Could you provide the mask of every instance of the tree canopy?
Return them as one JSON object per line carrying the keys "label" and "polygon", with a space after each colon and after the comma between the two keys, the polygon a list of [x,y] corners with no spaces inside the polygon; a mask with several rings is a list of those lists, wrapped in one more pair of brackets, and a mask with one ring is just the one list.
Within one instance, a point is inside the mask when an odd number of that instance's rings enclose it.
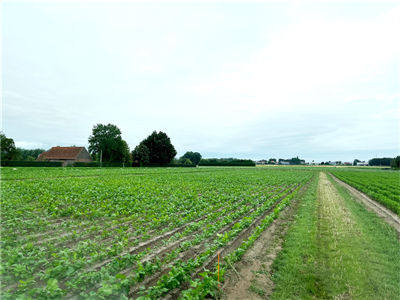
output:
{"label": "tree canopy", "polygon": [[137,161],[142,164],[147,165],[150,163],[150,154],[149,150],[145,144],[144,143],[140,143],[139,145],[135,147],[135,148],[132,152],[132,159],[133,161]]}
{"label": "tree canopy", "polygon": [[21,159],[24,160],[31,160],[33,159],[28,159],[29,157],[33,157],[35,161],[41,153],[45,151],[44,149],[31,149],[17,148],[21,155]]}
{"label": "tree canopy", "polygon": [[197,152],[188,151],[179,159],[179,163],[188,164],[187,160],[186,159],[190,160],[190,164],[191,163],[198,165],[200,161],[202,158],[201,154]]}
{"label": "tree canopy", "polygon": [[97,124],[93,126],[92,133],[88,140],[89,144],[89,153],[93,155],[97,154],[102,156],[102,162],[130,162],[130,150],[128,144],[122,138],[120,129],[116,125],[110,124],[105,125],[103,124]]}
{"label": "tree canopy", "polygon": [[14,140],[11,138],[7,138],[5,134],[1,131],[0,132],[0,138],[1,156],[1,160],[19,160],[21,156],[21,154],[15,146]]}
{"label": "tree canopy", "polygon": [[[147,160],[149,163],[166,164],[171,162],[177,153],[174,146],[172,144],[170,139],[167,134],[161,131],[157,133],[157,131],[152,131],[154,132],[150,135],[139,144],[132,153],[132,157],[133,159],[146,164]],[[148,160],[146,159],[148,155]]]}
{"label": "tree canopy", "polygon": [[386,157],[382,158],[374,158],[370,160],[369,161],[369,165],[372,166],[390,166],[391,164],[392,158]]}
{"label": "tree canopy", "polygon": [[391,162],[391,167],[394,168],[400,168],[400,156],[396,156],[398,157],[393,158]]}

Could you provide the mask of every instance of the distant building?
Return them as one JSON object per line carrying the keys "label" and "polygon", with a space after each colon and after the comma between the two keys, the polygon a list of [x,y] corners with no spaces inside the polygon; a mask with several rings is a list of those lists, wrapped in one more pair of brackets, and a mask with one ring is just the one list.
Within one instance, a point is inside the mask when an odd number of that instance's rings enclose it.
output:
{"label": "distant building", "polygon": [[364,162],[357,162],[357,166],[368,166],[368,163]]}
{"label": "distant building", "polygon": [[343,164],[346,166],[350,166],[353,164],[350,162],[344,162]]}
{"label": "distant building", "polygon": [[44,160],[52,162],[62,162],[64,166],[71,164],[75,162],[93,162],[91,157],[87,150],[83,147],[64,147],[56,146],[58,147],[53,147],[48,151],[43,152],[35,161],[42,161]]}
{"label": "distant building", "polygon": [[288,162],[282,161],[280,162],[279,163],[279,164],[284,165],[290,165],[290,163]]}

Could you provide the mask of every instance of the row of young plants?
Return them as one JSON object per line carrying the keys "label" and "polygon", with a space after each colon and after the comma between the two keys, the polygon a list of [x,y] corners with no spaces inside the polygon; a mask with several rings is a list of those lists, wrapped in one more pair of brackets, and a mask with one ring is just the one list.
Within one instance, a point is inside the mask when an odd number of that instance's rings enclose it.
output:
{"label": "row of young plants", "polygon": [[[262,221],[260,225],[255,228],[250,236],[245,240],[242,243],[238,248],[231,252],[223,258],[223,263],[218,266],[214,264],[212,271],[206,270],[202,273],[199,273],[202,279],[189,280],[191,288],[182,291],[179,299],[186,300],[193,300],[204,299],[210,296],[215,297],[219,295],[218,284],[224,281],[224,275],[227,269],[232,267],[236,262],[240,261],[245,252],[250,248],[266,228],[272,223],[274,219],[278,218],[279,214],[286,206],[290,205],[290,201],[297,195],[294,193],[287,197],[275,208],[273,212],[265,217]],[[298,186],[296,192],[301,188]]]}
{"label": "row of young plants", "polygon": [[[123,268],[126,268],[126,264],[123,263],[123,259],[120,258],[119,265],[114,265],[113,271],[108,273],[113,277],[118,272],[120,272],[119,276],[126,278],[128,278],[130,286],[142,281],[148,276],[159,270],[169,263],[173,261],[183,253],[195,246],[200,244],[217,233],[222,228],[245,215],[253,209],[251,208],[260,204],[260,200],[259,199],[247,205],[240,204],[235,206],[230,212],[222,211],[192,226],[188,227],[185,231],[178,235],[175,235],[164,243],[164,247],[168,250],[170,244],[178,240],[178,246],[172,248],[168,251],[160,258],[156,256],[151,259],[145,257],[141,257],[146,261],[142,262],[138,261],[137,266],[124,271]],[[90,297],[90,292],[89,294],[85,292],[80,294],[83,299]],[[109,285],[108,279],[99,284],[102,285],[107,281]],[[184,236],[189,236],[191,237],[188,239]],[[87,289],[88,284],[85,285]],[[192,233],[196,233],[191,236]]]}
{"label": "row of young plants", "polygon": [[[145,224],[151,222],[153,228],[167,224],[172,219],[176,220],[179,212],[181,222],[183,217],[189,218],[212,202],[225,201],[229,198],[240,197],[243,192],[248,192],[245,187],[240,191],[232,191],[220,190],[217,196],[213,190],[215,183],[207,190],[201,189],[201,193],[196,195],[199,191],[179,194],[175,192],[174,196],[166,195],[170,190],[158,192],[159,182],[147,189],[148,193],[138,185],[140,194],[127,198],[125,193],[118,190],[119,181],[114,185],[108,185],[115,188],[107,199],[98,199],[92,204],[84,198],[85,193],[79,198],[72,195],[60,185],[50,184],[52,189],[65,192],[64,207],[76,203],[84,210],[88,205],[94,209],[99,206],[98,213],[103,208],[114,207],[114,213],[109,217],[93,217],[88,220],[84,218],[62,220],[57,223],[52,222],[51,216],[46,219],[45,211],[44,216],[36,215],[36,219],[22,220],[20,214],[22,209],[25,213],[33,209],[39,210],[41,206],[47,211],[56,205],[63,206],[60,199],[58,204],[54,203],[54,196],[41,193],[37,201],[26,202],[22,204],[21,201],[3,206],[2,233],[3,237],[2,246],[9,244],[13,246],[25,241],[33,243],[42,240],[50,239],[54,236],[58,238],[66,232],[70,233],[62,239],[77,235],[84,230],[94,233],[100,229],[113,227],[134,222],[138,230]],[[31,189],[21,182],[21,188],[25,196],[31,190],[45,190],[50,188],[44,184],[34,184],[35,189]],[[79,191],[80,187],[88,188],[84,184],[76,185],[72,182],[67,182],[69,190],[73,187],[74,191]],[[118,211],[118,201],[128,213],[121,216]],[[8,191],[5,187],[4,196],[7,197]],[[7,212],[15,216],[7,218]],[[84,183],[91,185],[87,178]],[[16,210],[17,205],[25,206]],[[10,189],[13,193],[16,189]],[[34,191],[31,197],[35,197]],[[42,234],[46,231],[50,234]],[[95,187],[92,192],[96,193]],[[147,214],[141,212],[146,210]],[[141,201],[146,198],[146,202]],[[109,219],[105,223],[104,219]],[[135,194],[134,190],[130,193]]]}
{"label": "row of young plants", "polygon": [[[186,262],[177,262],[172,268],[168,275],[162,276],[155,286],[149,288],[140,293],[145,295],[137,299],[140,300],[146,300],[157,299],[166,295],[170,291],[180,287],[186,282],[190,283],[191,288],[182,291],[182,299],[203,299],[208,296],[215,296],[217,293],[217,269],[215,263],[213,272],[206,271],[199,274],[204,280],[194,279],[196,273],[208,260],[210,256],[223,249],[229,242],[233,240],[246,228],[267,209],[275,202],[267,204],[262,211],[262,209],[256,211],[248,218],[244,218],[233,226],[231,231],[227,232],[223,235],[219,235],[211,244],[206,247],[205,251],[193,259]],[[273,211],[263,219],[260,225],[256,227],[254,231],[247,240],[243,241],[242,245],[228,255],[223,259],[231,265],[240,259],[244,253],[254,242],[257,238],[272,222],[296,194],[300,188],[300,185],[294,192],[287,196],[277,205]],[[222,264],[219,269],[222,282],[227,265]]]}
{"label": "row of young plants", "polygon": [[53,178],[78,177],[93,176],[125,175],[161,173],[172,173],[195,172],[206,172],[210,170],[198,168],[185,168],[184,170],[177,168],[134,168],[130,167],[120,168],[78,168],[80,167],[70,168],[63,167],[57,168],[52,167],[50,168],[42,167],[38,168],[32,167],[28,168],[20,167],[1,167],[1,180],[19,180],[30,179],[34,180],[38,179],[40,180],[46,178],[48,179]]}
{"label": "row of young plants", "polygon": [[[181,234],[172,236],[165,244],[171,243],[178,238],[187,235],[196,230],[200,227],[205,226],[204,232],[207,234],[211,233],[209,226],[211,226],[214,231],[222,226],[215,226],[215,224],[211,225],[211,222],[217,218],[215,217],[220,217],[232,211],[233,209],[234,213],[229,215],[229,221],[225,220],[224,224],[231,222],[232,218],[236,218],[246,212],[252,207],[259,204],[260,200],[249,202],[244,200],[240,203],[234,204],[230,207],[219,212],[214,213],[215,216],[209,215],[207,219],[199,222],[197,224],[193,224],[183,232]],[[132,255],[127,254],[125,257],[120,256],[116,265],[115,260],[104,266],[106,269],[113,270],[114,274],[121,268],[131,265]],[[87,278],[88,272],[84,272],[78,278],[68,281],[68,285],[77,288],[79,285],[85,288],[93,282],[89,282],[83,279]],[[62,268],[57,270],[58,274],[67,275],[73,275],[72,265],[68,265],[68,261],[64,261]],[[57,277],[57,273],[51,272],[50,273],[48,268],[44,274],[38,274],[43,278],[47,278],[51,277],[59,280],[63,278]],[[91,272],[89,277],[90,281],[94,278],[101,278]],[[139,258],[146,253],[150,253],[149,249],[145,249],[147,250],[137,256]],[[196,234],[196,240],[197,242],[201,241],[201,235]],[[172,257],[178,252],[174,252],[168,256]],[[73,253],[76,260],[76,251],[71,253]],[[63,258],[67,260],[67,256]],[[76,264],[73,268],[77,268]],[[102,267],[102,273],[104,270]],[[114,268],[119,267],[119,269]],[[56,267],[53,271],[57,269]]]}
{"label": "row of young plants", "polygon": [[[170,225],[154,232],[151,236],[147,233],[157,222],[150,222],[146,219],[147,224],[138,224],[143,226],[140,229],[136,222],[135,227],[136,231],[129,231],[129,227],[125,223],[120,227],[114,227],[113,230],[105,227],[101,228],[102,232],[90,239],[81,241],[71,248],[67,247],[56,247],[59,242],[64,241],[64,237],[53,239],[45,243],[40,244],[40,247],[35,248],[29,241],[27,245],[19,245],[13,244],[9,249],[3,258],[6,263],[3,266],[3,271],[10,273],[18,273],[21,262],[31,258],[30,263],[25,263],[26,267],[31,268],[29,273],[26,269],[24,276],[30,276],[31,273],[36,273],[42,261],[38,259],[38,255],[45,260],[49,258],[54,253],[66,251],[78,258],[87,256],[90,253],[98,251],[103,247],[106,248],[109,244],[113,245],[113,249],[109,251],[108,257],[115,252],[119,253],[118,249],[136,245],[138,241],[135,237],[142,232],[142,241],[146,240],[154,236],[156,236],[181,225],[182,221],[177,218],[179,216],[171,214]],[[214,203],[210,201],[205,201],[202,210],[197,210],[197,215],[192,215],[190,219],[183,217],[183,222],[187,222],[196,217],[207,214],[211,211],[218,209],[223,205],[232,205],[237,199],[231,201]],[[114,237],[111,240],[104,244],[100,242],[111,235]],[[79,238],[79,235],[75,234],[71,238]],[[199,206],[200,201],[193,206]],[[92,255],[94,260],[98,255]],[[82,234],[86,234],[83,230]]]}
{"label": "row of young plants", "polygon": [[346,183],[363,192],[378,202],[397,214],[400,214],[400,173],[393,172],[389,173],[383,172],[352,172],[334,171],[330,173]]}
{"label": "row of young plants", "polygon": [[[100,236],[80,242],[76,246],[71,249],[63,247],[57,247],[51,242],[45,252],[43,247],[37,251],[32,251],[33,245],[31,244],[24,248],[13,247],[4,258],[6,262],[3,266],[3,271],[9,273],[14,273],[25,277],[29,277],[33,274],[38,273],[38,269],[44,261],[38,260],[38,256],[49,263],[52,267],[62,265],[61,269],[55,267],[52,271],[45,269],[46,276],[52,277],[58,279],[57,274],[67,276],[73,274],[77,269],[77,265],[70,266],[69,260],[73,257],[73,261],[78,261],[86,256],[85,264],[81,266],[83,268],[102,260],[119,254],[128,247],[137,245],[139,241],[135,238],[134,243],[129,243],[130,240],[126,226],[113,231],[113,238],[105,243],[100,243],[104,236]],[[203,225],[214,220],[213,216],[221,216],[234,210],[248,203],[254,205],[255,202],[251,202],[251,199],[245,199],[239,203],[234,204],[236,200],[225,203],[228,207],[220,212],[216,212],[208,215],[207,219],[193,224],[180,235],[174,235],[170,240],[171,242],[174,238],[188,234]],[[167,229],[172,229],[172,227],[177,227],[177,224],[171,222],[170,226],[165,228],[160,232],[153,234],[156,236]],[[107,248],[107,246],[111,246],[108,252],[103,252],[102,256],[96,252]],[[21,259],[25,261],[25,264],[28,269],[24,269],[20,270]],[[150,235],[143,235],[147,238],[141,240],[143,241],[151,237]],[[62,257],[53,254],[55,253],[63,253]],[[31,258],[28,264],[25,260]],[[218,206],[210,207],[215,210]],[[22,274],[17,274],[21,271],[25,272]],[[90,253],[92,257],[88,256]]]}
{"label": "row of young plants", "polygon": [[[206,174],[196,174],[196,176],[184,176],[186,180],[181,182],[179,174],[143,176],[133,178],[119,177],[75,179],[51,181],[17,182],[9,182],[3,183],[3,197],[7,199],[3,204],[1,225],[2,229],[14,233],[16,228],[24,234],[36,232],[48,231],[50,226],[55,226],[52,220],[60,218],[81,219],[87,219],[92,220],[106,217],[111,220],[151,211],[158,212],[161,204],[175,207],[185,200],[195,200],[199,197],[214,197],[216,193],[220,196],[225,194],[230,196],[234,193],[239,193],[246,188],[246,181],[242,180],[237,184],[228,182],[224,176],[215,176],[220,173],[213,173],[211,177]],[[269,184],[276,185],[284,183],[280,177],[269,180]],[[57,226],[64,226],[65,222],[60,222]],[[221,178],[223,179],[223,185],[219,185]],[[168,181],[168,188],[166,186],[165,177]],[[203,183],[197,180],[198,178],[205,181]],[[251,177],[246,180],[251,182]]]}
{"label": "row of young plants", "polygon": [[[246,200],[248,205],[257,205],[257,193],[279,186],[283,188],[295,183],[307,173],[299,172],[292,174],[283,171],[273,172],[241,170],[223,170],[225,172],[153,174],[146,176],[107,176],[107,178],[83,178],[63,179],[54,181],[44,180],[9,182],[4,183],[6,197],[2,197],[2,243],[1,253],[3,263],[1,273],[3,287],[17,281],[18,285],[10,291],[6,291],[3,296],[13,298],[17,295],[25,295],[29,297],[44,297],[42,293],[55,296],[60,293],[73,292],[78,286],[85,287],[88,280],[98,283],[106,276],[115,276],[117,272],[135,263],[138,267],[134,273],[140,273],[140,259],[154,252],[161,244],[134,254],[127,252],[122,260],[121,253],[169,230],[187,224],[202,215],[213,212],[213,216],[220,218],[231,213],[225,209],[221,215],[216,212],[225,204],[230,205],[242,199]],[[99,211],[98,217],[77,216],[60,218],[57,214],[47,212],[55,200],[61,208],[75,205],[80,213],[89,207],[91,198],[92,206]],[[199,222],[178,235],[171,237],[165,244],[171,243],[193,233],[200,227],[209,225],[216,219],[206,218],[203,223]],[[77,230],[66,239],[56,237],[69,230],[79,228],[79,224],[84,224],[80,232],[87,234],[88,228],[92,228],[94,234],[87,238]],[[36,246],[34,237],[23,244],[23,238],[40,234],[46,230],[53,233],[39,236],[49,240]],[[89,272],[83,271],[95,263],[111,260],[99,270]],[[172,261],[179,252],[169,252],[164,263]],[[22,217],[16,208],[21,206],[24,211]],[[101,287],[96,293],[102,293],[106,288]],[[71,278],[80,278],[85,280],[70,281]],[[32,294],[33,289],[38,286],[42,287]],[[122,207],[126,213],[117,212]],[[25,210],[32,213],[25,216]],[[41,274],[36,277],[31,274]],[[48,291],[54,288],[53,293]],[[111,210],[113,215],[108,215]]]}

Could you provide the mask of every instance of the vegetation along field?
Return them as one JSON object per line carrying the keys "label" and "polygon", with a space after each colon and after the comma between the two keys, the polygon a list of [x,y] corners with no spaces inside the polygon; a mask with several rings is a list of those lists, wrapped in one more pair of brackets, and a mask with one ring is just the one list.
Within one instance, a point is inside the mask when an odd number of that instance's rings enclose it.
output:
{"label": "vegetation along field", "polygon": [[[199,299],[228,297],[236,284],[232,278],[239,277],[245,293],[228,299],[353,299],[393,299],[400,291],[399,237],[396,230],[355,200],[348,190],[332,179],[327,170],[306,168],[208,168],[1,168],[1,299]],[[387,182],[400,178],[398,173],[344,171],[332,172],[335,176],[362,191],[364,186],[374,193],[369,196],[385,205],[386,198],[395,203],[400,187]],[[268,252],[283,248],[268,266],[260,262],[261,269],[250,273],[255,278],[242,275],[256,260],[268,259]],[[277,245],[271,242],[278,237],[282,240]],[[220,269],[216,268],[220,253]],[[287,227],[287,234],[280,230]]]}

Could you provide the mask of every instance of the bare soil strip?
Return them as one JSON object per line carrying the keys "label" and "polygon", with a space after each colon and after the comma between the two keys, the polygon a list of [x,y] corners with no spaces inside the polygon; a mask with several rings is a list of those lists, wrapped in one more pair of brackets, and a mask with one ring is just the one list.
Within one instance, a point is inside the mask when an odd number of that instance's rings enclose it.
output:
{"label": "bare soil strip", "polygon": [[334,180],[344,187],[348,189],[351,195],[353,195],[356,201],[363,204],[366,208],[375,212],[378,216],[384,220],[390,225],[395,228],[400,235],[400,217],[396,214],[387,208],[373,200],[365,194],[356,189],[348,184],[338,179],[334,175],[330,174]]}
{"label": "bare soil strip", "polygon": [[260,236],[255,242],[253,246],[244,254],[242,260],[235,264],[235,268],[239,275],[232,269],[227,270],[225,274],[225,281],[221,288],[223,294],[222,299],[226,300],[261,299],[266,299],[273,293],[274,283],[271,279],[272,264],[278,254],[282,249],[282,243],[289,227],[294,220],[295,214],[300,204],[299,198],[308,187],[307,183],[300,191],[297,197],[293,199],[290,205],[281,212],[279,218],[274,221]]}
{"label": "bare soil strip", "polygon": [[253,299],[255,300],[267,298],[273,291],[274,284],[270,277],[272,269],[272,264],[278,254],[282,249],[281,245],[291,222],[293,219],[294,213],[299,203],[299,200],[293,200],[292,204],[283,211],[279,219],[272,223],[270,227],[264,231],[254,244],[254,246],[245,253],[241,261],[234,266],[239,276],[231,269],[226,272],[225,281],[221,289],[224,294],[223,299],[229,300],[238,299]]}

